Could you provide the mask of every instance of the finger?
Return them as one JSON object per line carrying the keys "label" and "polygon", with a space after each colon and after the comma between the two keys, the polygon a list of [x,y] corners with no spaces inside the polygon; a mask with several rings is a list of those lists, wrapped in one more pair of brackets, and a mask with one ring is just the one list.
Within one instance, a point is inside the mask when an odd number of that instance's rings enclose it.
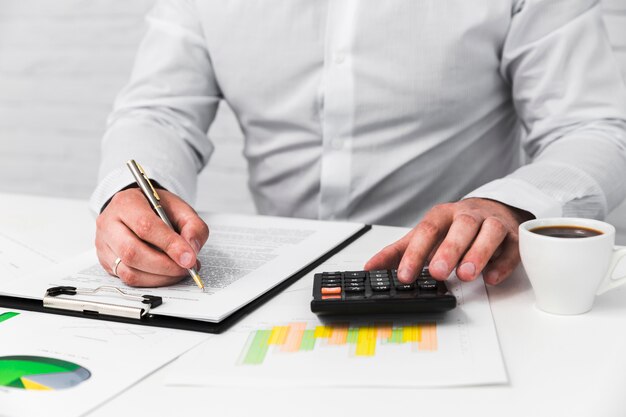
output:
{"label": "finger", "polygon": [[115,263],[117,256],[114,252],[107,244],[97,252],[99,259],[102,265],[108,273],[130,286],[137,287],[154,287],[171,285],[181,280],[182,277],[163,276],[152,274],[137,270],[124,264],[124,261],[120,262],[114,275]]}
{"label": "finger", "polygon": [[427,264],[429,264],[432,260],[432,259],[439,248],[442,242],[441,241],[436,245],[434,246],[427,258],[426,263]]}
{"label": "finger", "polygon": [[432,250],[439,242],[450,226],[451,218],[442,213],[442,215],[434,215],[418,224],[398,266],[398,280],[404,283],[410,283],[415,280],[418,272],[422,269],[424,264]]}
{"label": "finger", "polygon": [[484,280],[486,284],[493,285],[498,284],[508,277],[520,263],[519,248],[517,238],[509,235],[504,243],[501,255],[488,263],[483,272]]}
{"label": "finger", "polygon": [[163,207],[171,222],[179,233],[191,246],[197,254],[208,239],[209,233],[209,229],[205,222],[201,219],[195,210],[182,199],[175,195],[165,191],[163,197],[164,202]]}
{"label": "finger", "polygon": [[107,245],[101,241],[97,240],[96,242],[97,256],[100,263],[104,270],[111,275],[114,276],[113,270],[115,266],[114,264],[117,257]]}
{"label": "finger", "polygon": [[191,247],[189,243],[178,234],[167,226],[152,210],[147,204],[141,205],[135,204],[132,210],[126,210],[120,214],[120,220],[138,237],[143,241],[151,244],[164,252],[175,262],[180,266],[186,268],[190,268],[196,264],[196,254],[195,249]]}
{"label": "finger", "polygon": [[174,277],[180,277],[187,274],[187,270],[183,268],[162,252],[148,245],[140,239],[122,223],[118,222],[111,222],[108,226],[108,233],[105,239],[106,243],[116,256],[121,258],[123,263],[129,267],[152,274]]}
{"label": "finger", "polygon": [[413,233],[413,230],[408,233],[402,238],[384,248],[367,261],[364,267],[365,270],[392,269],[397,268]]}
{"label": "finger", "polygon": [[459,278],[464,281],[470,281],[476,278],[488,263],[490,259],[495,258],[501,244],[506,238],[508,231],[506,226],[499,219],[492,217],[488,217],[483,223],[478,234],[471,247],[465,255],[457,268],[456,273]]}
{"label": "finger", "polygon": [[179,214],[173,217],[175,223],[175,227],[180,231],[180,235],[194,248],[197,254],[209,238],[209,229],[207,225],[198,215],[195,211],[185,204],[184,206],[187,210],[181,210]]}
{"label": "finger", "polygon": [[481,219],[469,214],[461,213],[455,216],[446,236],[433,256],[429,265],[429,271],[432,277],[436,279],[443,280],[447,279],[455,266],[471,245],[479,231],[481,226]]}
{"label": "finger", "polygon": [[134,287],[158,287],[172,285],[182,280],[186,276],[180,276],[176,277],[153,274],[133,268],[127,265],[123,261],[118,265],[117,272],[117,277],[127,285]]}

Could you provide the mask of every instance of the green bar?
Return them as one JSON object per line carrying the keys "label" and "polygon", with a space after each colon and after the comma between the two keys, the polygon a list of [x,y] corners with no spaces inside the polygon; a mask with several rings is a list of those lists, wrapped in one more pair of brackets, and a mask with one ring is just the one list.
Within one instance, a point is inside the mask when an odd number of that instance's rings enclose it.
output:
{"label": "green bar", "polygon": [[268,341],[272,330],[257,330],[255,335],[243,362],[245,364],[250,364],[254,365],[258,364],[262,364],[269,348]]}
{"label": "green bar", "polygon": [[0,314],[0,322],[2,322],[19,315],[19,313],[13,312],[5,312],[7,313]]}
{"label": "green bar", "polygon": [[358,328],[349,328],[348,331],[347,338],[347,342],[351,344],[355,344],[357,342],[358,334]]}
{"label": "green bar", "polygon": [[300,346],[300,351],[310,351],[314,349],[315,343],[316,340],[314,336],[315,331],[314,329],[310,329],[304,331]]}
{"label": "green bar", "polygon": [[401,328],[395,328],[392,330],[392,334],[388,341],[391,343],[396,343],[400,344],[402,343],[403,333],[403,329]]}

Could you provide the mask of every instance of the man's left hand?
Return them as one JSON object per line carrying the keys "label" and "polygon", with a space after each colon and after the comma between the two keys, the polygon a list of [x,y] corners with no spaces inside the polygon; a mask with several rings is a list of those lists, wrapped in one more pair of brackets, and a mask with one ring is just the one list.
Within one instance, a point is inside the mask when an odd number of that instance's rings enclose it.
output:
{"label": "man's left hand", "polygon": [[456,266],[456,275],[463,281],[475,280],[482,271],[485,282],[491,285],[498,284],[510,275],[520,262],[518,243],[518,225],[535,217],[532,214],[493,200],[477,198],[470,198],[453,203],[448,203],[435,206],[426,214],[421,222],[402,238],[381,250],[366,263],[365,270],[372,270],[398,267],[398,280],[407,283],[413,282],[425,264],[429,262],[429,271],[433,278],[440,280],[446,280]]}

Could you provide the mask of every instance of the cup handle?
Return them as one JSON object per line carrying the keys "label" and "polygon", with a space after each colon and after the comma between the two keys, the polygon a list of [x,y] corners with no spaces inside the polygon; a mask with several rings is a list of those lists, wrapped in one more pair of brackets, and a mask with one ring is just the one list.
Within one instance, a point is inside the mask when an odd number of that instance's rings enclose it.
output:
{"label": "cup handle", "polygon": [[612,260],[607,274],[599,288],[596,295],[600,295],[621,285],[626,284],[626,276],[624,276],[614,279],[612,277],[615,269],[622,259],[626,257],[626,247],[616,247],[614,250]]}

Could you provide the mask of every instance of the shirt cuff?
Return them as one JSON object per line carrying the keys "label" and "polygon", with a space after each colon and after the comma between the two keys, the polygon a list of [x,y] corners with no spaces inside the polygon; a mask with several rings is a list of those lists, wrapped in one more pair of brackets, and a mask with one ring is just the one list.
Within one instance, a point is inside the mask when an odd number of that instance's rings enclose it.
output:
{"label": "shirt cuff", "polygon": [[521,180],[513,178],[503,178],[488,183],[482,186],[468,194],[462,199],[473,198],[482,198],[494,200],[505,204],[528,212],[532,214],[537,218],[558,217],[562,217],[562,207],[560,202],[552,197],[546,194],[539,189]]}
{"label": "shirt cuff", "polygon": [[98,215],[106,203],[118,192],[134,182],[134,178],[125,164],[129,159],[135,159],[141,164],[149,178],[155,181],[190,204],[194,201],[197,176],[197,169],[192,152],[176,135],[164,128],[141,120],[134,121],[119,121],[114,124],[107,133],[103,141],[103,157],[100,169],[100,181],[93,193],[90,200],[90,207],[94,214]]}
{"label": "shirt cuff", "polygon": [[[135,183],[131,173],[127,167],[124,166],[115,170],[106,176],[99,184],[90,198],[89,207],[96,216],[101,213],[108,201],[118,192]],[[150,173],[149,178],[153,183],[158,183],[160,187],[172,192],[184,200],[189,201],[185,197],[186,193],[183,188],[175,178],[158,172],[150,167],[142,165],[142,167],[145,171]]]}

